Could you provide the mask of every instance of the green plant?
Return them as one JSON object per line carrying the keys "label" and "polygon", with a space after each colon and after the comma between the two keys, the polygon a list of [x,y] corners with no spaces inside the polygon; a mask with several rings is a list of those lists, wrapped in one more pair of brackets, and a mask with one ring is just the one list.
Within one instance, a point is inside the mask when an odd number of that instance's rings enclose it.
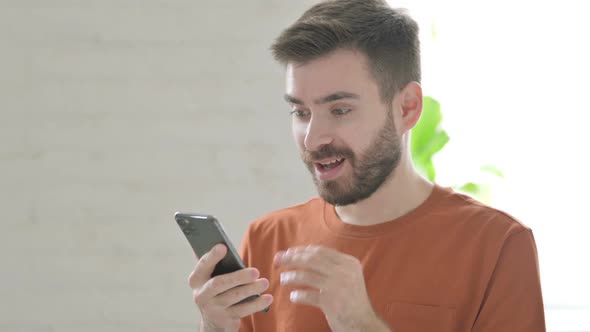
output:
{"label": "green plant", "polygon": [[[414,164],[419,172],[431,181],[436,181],[436,170],[433,161],[433,156],[443,149],[450,139],[449,134],[441,127],[442,117],[440,103],[432,97],[426,96],[424,99],[423,111],[419,121],[412,131],[411,138],[411,151]],[[485,183],[478,183],[473,181],[469,181],[461,185],[453,186],[456,190],[469,194],[484,202],[489,202],[491,188],[489,184]],[[481,171],[486,172],[498,177],[503,177],[503,174],[495,167],[491,165],[485,165],[480,167]]]}

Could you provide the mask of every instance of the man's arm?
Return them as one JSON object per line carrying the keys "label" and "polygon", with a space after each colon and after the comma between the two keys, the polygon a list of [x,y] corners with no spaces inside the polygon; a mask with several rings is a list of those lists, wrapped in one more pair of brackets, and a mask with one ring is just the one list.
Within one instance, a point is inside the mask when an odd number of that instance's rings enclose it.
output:
{"label": "man's arm", "polygon": [[528,228],[510,236],[505,243],[488,286],[479,312],[472,330],[474,332],[510,331],[531,332],[537,332],[546,331],[544,317],[544,310],[541,290],[537,252],[533,234]]}

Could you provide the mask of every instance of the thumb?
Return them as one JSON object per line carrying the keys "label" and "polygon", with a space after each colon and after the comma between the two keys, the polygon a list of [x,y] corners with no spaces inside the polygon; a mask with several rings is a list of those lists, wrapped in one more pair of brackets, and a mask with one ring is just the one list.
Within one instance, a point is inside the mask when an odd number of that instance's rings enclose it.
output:
{"label": "thumb", "polygon": [[215,267],[225,256],[227,252],[226,246],[222,244],[217,244],[209,251],[202,256],[198,261],[196,265],[195,269],[191,274],[189,278],[189,284],[191,288],[195,288],[199,287],[204,284],[210,279]]}

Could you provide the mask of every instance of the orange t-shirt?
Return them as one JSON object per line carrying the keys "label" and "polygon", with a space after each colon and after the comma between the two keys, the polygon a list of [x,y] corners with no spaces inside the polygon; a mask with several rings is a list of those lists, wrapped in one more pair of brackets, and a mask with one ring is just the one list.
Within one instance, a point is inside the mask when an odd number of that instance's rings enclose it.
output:
{"label": "orange t-shirt", "polygon": [[259,219],[250,225],[242,243],[241,252],[246,265],[258,268],[262,276],[271,280],[268,292],[275,297],[269,312],[261,312],[242,319],[240,331],[272,332],[277,331],[330,331],[325,318],[319,308],[290,302],[289,293],[294,288],[280,285],[279,279],[281,270],[272,264],[275,252],[292,247],[312,244],[329,247],[358,258],[362,265],[367,289],[374,310],[395,332],[456,331],[497,332],[536,332],[545,331],[544,315],[536,248],[531,230],[510,216],[449,189],[435,185],[431,194],[418,208],[395,220],[371,226],[360,226],[343,223],[336,214],[333,206],[320,199],[313,199],[303,204],[277,211]]}

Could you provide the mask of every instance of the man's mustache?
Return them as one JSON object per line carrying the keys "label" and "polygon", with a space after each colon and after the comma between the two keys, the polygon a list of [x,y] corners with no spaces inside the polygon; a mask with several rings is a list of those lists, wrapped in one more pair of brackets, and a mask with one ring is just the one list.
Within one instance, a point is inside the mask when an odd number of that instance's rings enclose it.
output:
{"label": "man's mustache", "polygon": [[302,158],[304,162],[310,164],[322,159],[333,158],[342,158],[350,160],[354,159],[354,153],[348,148],[338,148],[331,145],[324,145],[318,150],[314,151],[310,151],[306,150],[302,152]]}

